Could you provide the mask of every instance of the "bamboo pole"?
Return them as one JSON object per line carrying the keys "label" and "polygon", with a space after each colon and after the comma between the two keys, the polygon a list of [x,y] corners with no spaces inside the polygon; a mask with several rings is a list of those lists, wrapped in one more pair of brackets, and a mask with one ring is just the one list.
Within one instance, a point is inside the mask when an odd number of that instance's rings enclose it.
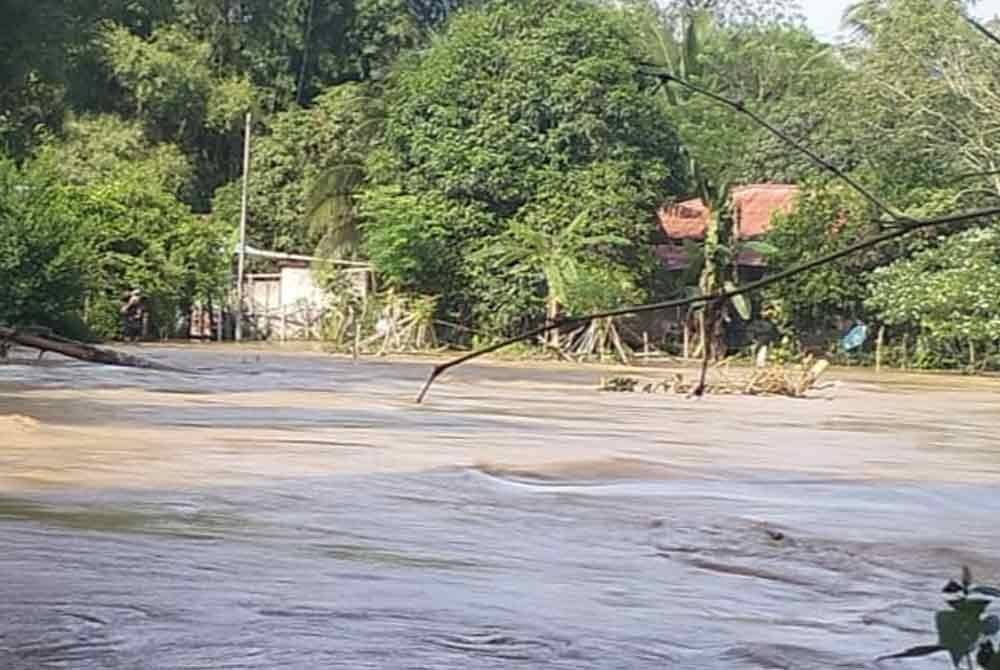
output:
{"label": "bamboo pole", "polygon": [[361,322],[359,317],[355,314],[354,321],[354,335],[353,354],[353,358],[355,361],[359,358],[361,339]]}
{"label": "bamboo pole", "polygon": [[237,300],[234,337],[237,342],[242,341],[242,316],[244,293],[243,287],[246,251],[246,236],[248,193],[248,179],[250,155],[251,123],[251,113],[247,112],[245,119],[245,128],[241,201],[241,209],[239,231],[239,238],[237,284]]}

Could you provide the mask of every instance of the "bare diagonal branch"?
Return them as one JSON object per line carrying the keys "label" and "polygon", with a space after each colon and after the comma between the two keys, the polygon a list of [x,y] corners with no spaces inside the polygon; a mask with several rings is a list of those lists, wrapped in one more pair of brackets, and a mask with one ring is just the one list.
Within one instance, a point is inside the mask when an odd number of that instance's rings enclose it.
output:
{"label": "bare diagonal branch", "polygon": [[978,21],[970,16],[963,15],[964,20],[968,23],[981,34],[998,45],[1000,45],[1000,37],[991,31]]}
{"label": "bare diagonal branch", "polygon": [[648,69],[647,65],[643,73],[656,78],[665,83],[673,82],[693,92],[711,99],[744,115],[782,141],[806,156],[815,163],[847,184],[879,210],[887,214],[896,221],[903,223],[908,222],[908,218],[902,215],[889,205],[878,198],[852,177],[829,161],[790,136],[784,131],[772,124],[738,100],[731,99],[695,84],[685,79],[657,69]]}
{"label": "bare diagonal branch", "polygon": [[805,273],[858,252],[904,236],[916,230],[941,225],[966,222],[1000,216],[1000,207],[991,207],[931,218],[907,221],[900,227],[860,241],[842,249],[725,292],[714,295],[667,301],[628,307],[561,320],[524,332],[514,337],[467,354],[434,367],[416,399],[418,404],[422,401],[433,382],[442,374],[453,367],[514,344],[554,330],[571,329],[598,319],[637,314],[672,308],[716,303],[763,288]]}
{"label": "bare diagonal branch", "polygon": [[[417,397],[417,403],[421,403],[434,381],[447,370],[474,359],[554,330],[570,330],[595,320],[695,305],[719,305],[724,301],[806,273],[816,268],[909,234],[917,230],[940,225],[968,222],[981,219],[1000,217],[1000,206],[924,219],[915,219],[904,216],[878,198],[849,175],[748,108],[740,101],[728,98],[648,64],[642,64],[644,73],[657,79],[663,86],[673,82],[693,92],[711,99],[744,115],[779,139],[795,149],[848,185],[877,209],[893,218],[899,226],[885,232],[865,239],[839,250],[728,291],[691,298],[666,301],[628,307],[559,320],[524,332],[514,337],[469,353],[434,367]],[[981,32],[1000,45],[1000,39],[972,20],[967,19]]]}

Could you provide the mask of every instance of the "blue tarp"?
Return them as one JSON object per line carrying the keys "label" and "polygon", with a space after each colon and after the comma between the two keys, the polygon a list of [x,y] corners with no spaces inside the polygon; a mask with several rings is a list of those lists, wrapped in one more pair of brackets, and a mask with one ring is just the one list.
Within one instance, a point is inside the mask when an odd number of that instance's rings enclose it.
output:
{"label": "blue tarp", "polygon": [[862,323],[858,323],[845,335],[840,339],[840,347],[842,351],[847,352],[858,348],[863,345],[867,338],[867,334],[868,330],[866,325]]}

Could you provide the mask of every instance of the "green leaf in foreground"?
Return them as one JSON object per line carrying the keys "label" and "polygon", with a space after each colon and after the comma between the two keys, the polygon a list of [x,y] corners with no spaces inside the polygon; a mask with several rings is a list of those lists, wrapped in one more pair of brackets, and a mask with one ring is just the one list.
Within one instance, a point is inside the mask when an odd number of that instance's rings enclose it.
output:
{"label": "green leaf in foreground", "polygon": [[[752,315],[750,303],[746,295],[738,295],[731,298],[731,302],[742,320],[749,321]],[[737,289],[736,284],[728,280],[725,284],[725,291],[730,292]]]}
{"label": "green leaf in foreground", "polygon": [[949,652],[956,667],[963,658],[973,651],[980,636],[981,625],[977,614],[973,614],[969,611],[940,611],[936,616],[936,621],[939,638],[938,644]]}

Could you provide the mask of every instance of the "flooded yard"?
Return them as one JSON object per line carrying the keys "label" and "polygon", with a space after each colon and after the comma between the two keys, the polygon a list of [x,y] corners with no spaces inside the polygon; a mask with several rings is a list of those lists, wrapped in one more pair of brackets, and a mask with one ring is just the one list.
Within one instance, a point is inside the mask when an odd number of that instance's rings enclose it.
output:
{"label": "flooded yard", "polygon": [[[1000,581],[1000,440],[1000,382],[946,377],[827,373],[837,384],[808,400],[597,393],[594,367],[465,365],[436,384],[424,406],[412,402],[430,365],[233,349],[143,347],[146,355],[201,371],[196,375],[94,367],[70,362],[0,366],[0,668],[867,668],[876,656],[928,640],[939,586],[966,562],[985,581]],[[939,660],[905,662],[908,668],[947,667]]]}

